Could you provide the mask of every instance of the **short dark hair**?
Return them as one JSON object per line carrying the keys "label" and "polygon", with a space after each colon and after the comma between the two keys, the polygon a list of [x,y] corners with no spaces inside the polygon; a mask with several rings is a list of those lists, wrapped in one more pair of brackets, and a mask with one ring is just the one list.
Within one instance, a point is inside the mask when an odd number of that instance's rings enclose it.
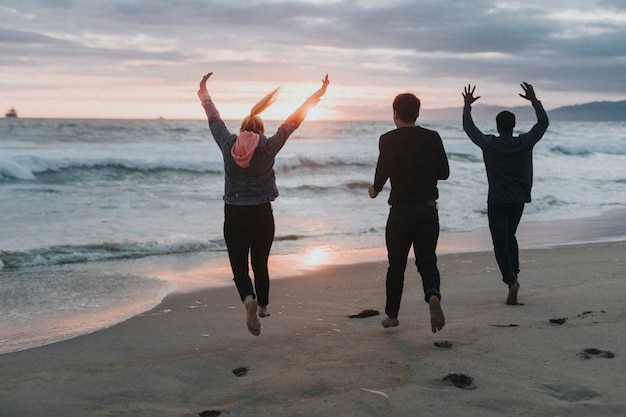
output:
{"label": "short dark hair", "polygon": [[500,134],[512,134],[514,128],[516,123],[515,115],[509,111],[501,111],[496,117],[496,121],[497,129]]}
{"label": "short dark hair", "polygon": [[418,119],[421,102],[414,94],[410,93],[404,93],[396,96],[393,102],[393,109],[396,114],[401,121],[407,123],[413,123]]}

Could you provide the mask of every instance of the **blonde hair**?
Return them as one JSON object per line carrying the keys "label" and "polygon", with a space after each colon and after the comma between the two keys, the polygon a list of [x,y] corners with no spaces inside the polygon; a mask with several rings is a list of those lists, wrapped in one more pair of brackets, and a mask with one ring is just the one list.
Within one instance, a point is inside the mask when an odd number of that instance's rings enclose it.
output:
{"label": "blonde hair", "polygon": [[270,92],[252,107],[250,114],[243,119],[241,126],[240,131],[249,131],[260,134],[264,134],[264,125],[262,119],[258,115],[275,102],[280,88],[280,86]]}

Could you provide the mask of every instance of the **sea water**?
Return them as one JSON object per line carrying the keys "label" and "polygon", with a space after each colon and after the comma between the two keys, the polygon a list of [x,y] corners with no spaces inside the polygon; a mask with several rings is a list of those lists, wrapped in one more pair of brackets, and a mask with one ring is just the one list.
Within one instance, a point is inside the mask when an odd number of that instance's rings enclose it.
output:
{"label": "sea water", "polygon": [[[173,289],[175,284],[154,276],[134,273],[133,262],[165,264],[171,259],[200,254],[209,259],[228,259],[222,234],[224,173],[221,155],[204,120],[117,120],[0,119],[0,354],[59,340],[108,326],[151,308]],[[370,199],[366,190],[372,181],[378,154],[378,136],[394,127],[391,122],[339,122],[305,121],[278,155],[275,168],[280,196],[273,204],[276,220],[276,240],[271,252],[275,255],[297,253],[314,247],[335,252],[383,247],[389,183],[377,199]],[[535,148],[533,202],[527,206],[523,220],[549,222],[597,215],[626,207],[626,122],[552,122],[546,135]],[[469,232],[486,226],[486,178],[480,150],[464,134],[460,121],[421,124],[440,133],[450,161],[451,177],[439,183],[441,235]],[[515,132],[530,130],[533,120],[521,120]],[[485,133],[494,133],[494,122],[477,123]],[[267,121],[266,132],[274,132],[279,123]],[[226,122],[232,131],[237,131],[238,122]]]}

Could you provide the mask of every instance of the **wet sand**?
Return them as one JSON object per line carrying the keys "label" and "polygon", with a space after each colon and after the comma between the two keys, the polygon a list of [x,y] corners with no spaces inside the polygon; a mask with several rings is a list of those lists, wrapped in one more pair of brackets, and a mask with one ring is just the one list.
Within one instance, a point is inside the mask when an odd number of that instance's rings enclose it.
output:
{"label": "wet sand", "polygon": [[[626,405],[625,359],[626,333],[626,242],[610,242],[523,250],[517,307],[505,305],[508,288],[501,282],[491,251],[440,255],[439,261],[442,278],[442,306],[447,322],[441,333],[432,334],[428,306],[423,300],[421,284],[413,265],[409,264],[398,327],[383,329],[385,261],[323,267],[304,272],[297,277],[272,280],[269,317],[261,318],[261,336],[251,336],[246,327],[246,313],[232,286],[169,295],[154,309],[108,329],[46,346],[0,355],[0,417],[27,416],[327,416],[623,416]],[[378,311],[382,314],[348,318],[365,310]]]}

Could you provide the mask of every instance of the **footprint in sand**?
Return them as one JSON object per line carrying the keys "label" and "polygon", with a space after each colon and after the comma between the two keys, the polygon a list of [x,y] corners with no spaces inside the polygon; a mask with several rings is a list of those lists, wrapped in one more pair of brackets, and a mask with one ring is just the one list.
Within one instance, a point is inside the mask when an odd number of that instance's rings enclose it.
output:
{"label": "footprint in sand", "polygon": [[[561,318],[557,318],[549,319],[549,322],[553,324],[562,325],[569,320],[566,316]],[[583,319],[590,317],[594,317],[595,315],[593,311],[585,311],[579,314],[578,314],[576,318]],[[603,310],[599,312],[604,314],[607,312]]]}
{"label": "footprint in sand", "polygon": [[233,369],[232,371],[235,376],[240,377],[246,375],[248,372],[248,368],[246,367],[241,367],[239,368]]}
{"label": "footprint in sand", "polygon": [[350,318],[365,318],[373,316],[380,315],[379,311],[377,310],[370,309],[366,309],[361,311],[361,312],[357,314],[353,314],[348,316]]}
{"label": "footprint in sand", "polygon": [[221,415],[221,411],[217,410],[207,410],[200,412],[199,415],[201,417],[216,417]]}
{"label": "footprint in sand", "polygon": [[445,377],[442,380],[449,383],[458,388],[470,390],[476,389],[476,388],[473,382],[473,378],[469,375],[463,374],[450,373]]}
{"label": "footprint in sand", "polygon": [[563,401],[571,402],[588,401],[598,396],[597,393],[587,388],[573,384],[553,385],[543,384],[540,389],[553,398]]}
{"label": "footprint in sand", "polygon": [[615,356],[614,352],[609,351],[605,351],[593,348],[588,348],[581,351],[578,355],[581,359],[585,360],[593,358],[614,358]]}
{"label": "footprint in sand", "polygon": [[439,348],[442,349],[451,349],[452,345],[452,343],[448,341],[443,341],[441,342],[434,342],[434,345]]}

